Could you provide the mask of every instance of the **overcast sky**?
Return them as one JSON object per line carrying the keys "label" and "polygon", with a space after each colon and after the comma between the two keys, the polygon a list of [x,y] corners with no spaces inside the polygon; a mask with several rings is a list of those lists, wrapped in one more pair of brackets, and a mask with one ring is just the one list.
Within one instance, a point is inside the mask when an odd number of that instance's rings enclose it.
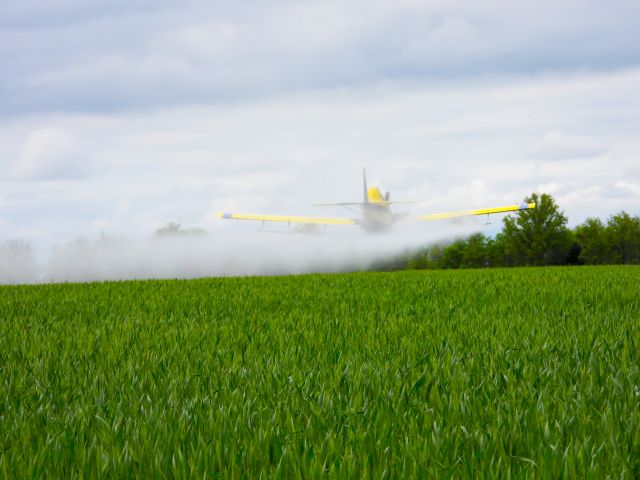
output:
{"label": "overcast sky", "polygon": [[360,201],[362,166],[396,200],[421,200],[421,212],[494,206],[521,200],[533,191],[553,193],[574,226],[589,216],[605,217],[623,209],[638,215],[640,207],[640,2],[630,1],[368,1],[256,1],[234,2],[142,0],[23,0],[0,0],[0,239],[23,238],[41,246],[84,235],[150,233],[170,220],[208,230],[237,227],[214,219],[217,210],[254,213],[340,215],[349,211],[313,209],[312,202]]}

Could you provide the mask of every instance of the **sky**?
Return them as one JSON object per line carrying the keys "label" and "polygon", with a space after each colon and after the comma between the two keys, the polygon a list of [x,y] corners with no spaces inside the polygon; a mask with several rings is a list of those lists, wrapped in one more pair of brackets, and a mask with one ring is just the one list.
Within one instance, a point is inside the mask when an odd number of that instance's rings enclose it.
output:
{"label": "sky", "polygon": [[551,193],[574,226],[590,216],[604,218],[621,210],[640,214],[640,5],[637,1],[380,1],[256,1],[234,2],[143,0],[25,0],[0,2],[0,240],[23,239],[43,249],[84,235],[148,235],[170,221],[215,232],[248,227],[215,219],[216,210],[255,213],[351,216],[350,212],[310,206],[319,202],[360,201],[362,168],[394,200],[421,201],[409,208],[424,213],[511,204],[534,192]]}

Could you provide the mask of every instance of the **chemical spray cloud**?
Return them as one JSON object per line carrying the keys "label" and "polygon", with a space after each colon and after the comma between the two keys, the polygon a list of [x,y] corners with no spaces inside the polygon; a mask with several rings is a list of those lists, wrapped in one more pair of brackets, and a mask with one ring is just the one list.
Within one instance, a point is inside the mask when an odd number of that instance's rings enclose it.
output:
{"label": "chemical spray cloud", "polygon": [[0,284],[32,283],[37,280],[40,273],[37,267],[30,244],[28,242],[19,240],[10,240],[0,243]]}
{"label": "chemical spray cloud", "polygon": [[[418,233],[409,232],[378,235],[357,234],[348,236],[291,234],[283,232],[236,232],[225,230],[214,234],[166,235],[135,239],[102,235],[94,239],[81,238],[53,248],[49,258],[40,264],[36,263],[26,242],[6,242],[0,252],[0,284],[19,283],[80,282],[112,280],[212,277],[217,276],[272,275],[354,271],[370,269],[381,263],[446,237],[447,231],[441,227]],[[455,233],[461,235],[471,230],[472,226],[462,227],[458,226]]]}

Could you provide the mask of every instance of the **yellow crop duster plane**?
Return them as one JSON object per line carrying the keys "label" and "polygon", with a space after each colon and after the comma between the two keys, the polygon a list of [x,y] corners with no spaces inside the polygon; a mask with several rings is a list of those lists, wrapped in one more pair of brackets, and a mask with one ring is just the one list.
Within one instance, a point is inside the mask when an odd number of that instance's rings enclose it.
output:
{"label": "yellow crop duster plane", "polygon": [[368,232],[380,232],[388,230],[395,222],[408,220],[427,221],[455,218],[469,216],[478,216],[517,211],[535,208],[536,203],[524,203],[491,208],[462,211],[456,211],[413,216],[405,214],[395,214],[391,212],[390,206],[395,203],[417,203],[415,202],[389,202],[389,191],[384,196],[378,187],[367,187],[366,172],[363,169],[363,202],[349,202],[325,204],[317,204],[317,206],[361,207],[361,218],[332,218],[274,215],[247,214],[237,213],[217,213],[217,217],[222,219],[247,220],[266,222],[281,222],[291,224],[301,224],[308,227],[312,227],[320,225],[356,225]]}

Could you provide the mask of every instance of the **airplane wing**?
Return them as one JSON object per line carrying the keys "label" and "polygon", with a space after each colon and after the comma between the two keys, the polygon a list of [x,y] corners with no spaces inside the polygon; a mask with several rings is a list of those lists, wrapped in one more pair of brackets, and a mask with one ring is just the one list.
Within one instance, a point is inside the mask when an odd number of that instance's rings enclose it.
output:
{"label": "airplane wing", "polygon": [[242,214],[236,213],[217,213],[216,217],[223,219],[248,220],[270,222],[298,223],[309,224],[324,224],[347,225],[355,225],[359,223],[357,220],[346,218],[326,218],[312,217],[292,216],[270,215]]}
{"label": "airplane wing", "polygon": [[424,215],[420,215],[416,217],[412,217],[413,219],[423,221],[429,221],[462,217],[467,216],[476,216],[517,211],[521,210],[532,209],[536,207],[536,203],[522,203],[520,204],[510,205],[498,207],[463,211],[458,211],[438,213]]}

